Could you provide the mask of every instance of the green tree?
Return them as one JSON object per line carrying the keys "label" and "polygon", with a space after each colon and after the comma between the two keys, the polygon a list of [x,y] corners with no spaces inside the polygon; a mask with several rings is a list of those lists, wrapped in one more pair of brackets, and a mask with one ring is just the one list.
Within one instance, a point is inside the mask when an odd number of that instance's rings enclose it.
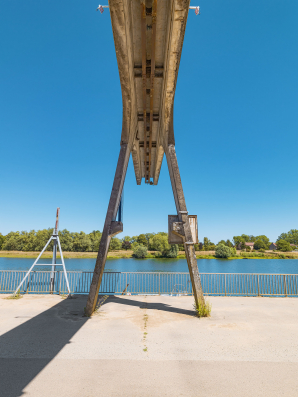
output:
{"label": "green tree", "polygon": [[249,242],[254,242],[256,241],[256,237],[252,235],[241,234],[243,235],[239,236],[233,236],[233,242],[236,247],[240,244],[242,243]]}
{"label": "green tree", "polygon": [[147,247],[141,244],[138,244],[134,246],[133,251],[133,256],[136,258],[142,259],[146,257],[147,255]]}
{"label": "green tree", "polygon": [[154,233],[145,233],[145,236],[147,240],[147,245],[149,248],[149,242],[150,238],[154,236],[156,234]]}
{"label": "green tree", "polygon": [[[179,244],[178,246],[178,250],[181,251],[185,251],[185,249],[184,244]],[[195,250],[199,250],[199,244],[195,244]]]}
{"label": "green tree", "polygon": [[2,250],[2,246],[3,247],[5,242],[6,236],[5,236],[0,233],[0,250]]}
{"label": "green tree", "polygon": [[229,247],[223,244],[218,244],[216,248],[215,249],[215,256],[219,258],[228,258],[233,255],[232,254],[231,251]]}
{"label": "green tree", "polygon": [[245,243],[245,239],[241,236],[233,236],[233,241],[235,246],[238,247],[239,244],[244,243]]}
{"label": "green tree", "polygon": [[122,241],[122,249],[126,250],[130,250],[131,249],[131,245],[133,245],[129,242],[131,241]]}
{"label": "green tree", "polygon": [[78,252],[91,252],[92,250],[92,244],[91,240],[88,235],[81,231],[80,233],[74,233],[73,247],[73,251]]}
{"label": "green tree", "polygon": [[289,242],[285,240],[281,239],[276,242],[277,246],[277,250],[285,252],[290,251],[292,250]]}
{"label": "green tree", "polygon": [[121,250],[122,246],[122,242],[119,238],[113,237],[111,240],[109,248],[109,251]]}
{"label": "green tree", "polygon": [[24,246],[26,243],[27,235],[28,233],[24,231],[20,232],[18,231],[16,232],[11,232],[7,234],[3,247],[3,250],[14,251],[22,251]]}
{"label": "green tree", "polygon": [[204,239],[203,250],[206,251],[214,250],[216,246],[215,245],[214,243],[210,241],[207,237],[204,237]]}
{"label": "green tree", "polygon": [[226,245],[231,248],[232,246],[233,248],[233,246],[232,242],[228,239],[226,241]]}
{"label": "green tree", "polygon": [[256,236],[255,239],[256,239],[255,242],[259,240],[260,240],[264,243],[264,247],[260,247],[263,249],[268,249],[270,244],[269,238],[267,236],[263,235],[258,235],[260,236]]}
{"label": "green tree", "polygon": [[[267,245],[263,240],[259,239],[257,239],[254,244],[254,249],[257,250],[263,249],[265,250],[267,249]],[[268,241],[269,243],[269,240]]]}
{"label": "green tree", "polygon": [[36,245],[37,247],[36,234],[34,230],[30,230],[32,231],[26,233],[26,236],[23,241],[24,243],[22,249],[22,251],[35,251]]}
{"label": "green tree", "polygon": [[[47,228],[49,229],[38,230],[35,235],[36,236],[34,249],[32,249],[32,250],[40,252],[43,248],[47,242],[50,238],[53,232],[53,228]],[[47,252],[49,250],[53,251],[53,242],[51,242],[47,248]],[[29,246],[27,250],[30,251],[31,249],[30,250]]]}
{"label": "green tree", "polygon": [[102,234],[99,230],[95,230],[88,234],[89,239],[90,237],[91,245],[91,251],[96,252],[99,250],[99,245],[101,240]]}
{"label": "green tree", "polygon": [[161,253],[170,249],[170,245],[169,245],[167,236],[165,236],[160,233],[157,234],[150,238],[149,243],[150,249],[152,250],[161,252]]}
{"label": "green tree", "polygon": [[218,242],[217,245],[221,244],[226,245],[227,245],[225,240],[222,240]]}
{"label": "green tree", "polygon": [[137,242],[138,236],[132,236],[130,241],[131,243],[132,244],[136,242]]}
{"label": "green tree", "polygon": [[284,240],[292,244],[298,245],[298,230],[296,229],[292,229],[287,233],[283,233],[278,237],[277,241],[282,240]]}
{"label": "green tree", "polygon": [[73,251],[73,241],[74,237],[73,233],[70,233],[67,229],[63,229],[63,230],[58,232],[61,245],[62,251],[70,252]]}
{"label": "green tree", "polygon": [[167,233],[162,232],[152,236],[149,241],[149,245],[150,249],[156,251],[160,252],[161,256],[166,257],[170,257],[172,258],[177,257],[179,248],[177,244],[170,245],[168,242],[168,238]]}
{"label": "green tree", "polygon": [[140,234],[137,239],[137,243],[140,245],[143,245],[147,247],[148,246],[148,242],[146,237],[145,234]]}
{"label": "green tree", "polygon": [[236,256],[237,254],[236,248],[232,246],[230,247],[229,248],[232,256]]}
{"label": "green tree", "polygon": [[169,250],[163,252],[163,256],[169,258],[177,258],[179,250],[179,249],[177,244],[171,244]]}
{"label": "green tree", "polygon": [[241,237],[244,241],[245,242],[250,242],[251,241],[251,237],[252,237],[254,236],[245,235],[247,234],[242,234]]}

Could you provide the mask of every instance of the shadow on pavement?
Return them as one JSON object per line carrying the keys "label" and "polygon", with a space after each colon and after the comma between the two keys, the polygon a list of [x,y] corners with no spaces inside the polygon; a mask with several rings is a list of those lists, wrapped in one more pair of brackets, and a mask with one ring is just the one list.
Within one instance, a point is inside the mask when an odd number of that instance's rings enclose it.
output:
{"label": "shadow on pavement", "polygon": [[[4,397],[15,397],[24,395],[23,390],[49,363],[70,341],[73,336],[89,319],[83,316],[84,307],[86,303],[86,297],[80,296],[73,299],[65,299],[53,307],[34,317],[4,334],[0,338],[0,395]],[[59,395],[59,384],[53,380],[53,396]],[[20,314],[19,318],[23,318]]]}
{"label": "shadow on pavement", "polygon": [[133,306],[137,306],[143,309],[145,308],[147,309],[158,310],[175,313],[182,314],[190,316],[195,316],[195,312],[196,311],[192,310],[183,309],[171,306],[163,303],[159,303],[143,302],[136,300],[137,295],[132,295],[133,299],[128,299],[123,297],[119,298],[121,297],[114,295],[113,296],[109,296],[109,298],[103,305],[108,304],[106,303],[112,302],[124,305]]}

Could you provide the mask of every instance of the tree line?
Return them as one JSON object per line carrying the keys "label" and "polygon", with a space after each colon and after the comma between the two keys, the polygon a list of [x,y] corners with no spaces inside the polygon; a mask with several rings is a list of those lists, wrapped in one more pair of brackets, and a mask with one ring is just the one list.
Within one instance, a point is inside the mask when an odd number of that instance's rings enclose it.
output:
{"label": "tree line", "polygon": [[[126,250],[135,250],[139,247],[143,247],[147,250],[159,252],[161,256],[168,257],[173,257],[177,256],[179,248],[177,245],[170,245],[168,242],[168,237],[167,233],[161,232],[159,233],[151,233],[141,234],[133,237],[127,236],[121,239],[114,237],[110,241],[109,251]],[[7,251],[41,251],[53,233],[53,228],[50,228],[37,231],[33,230],[29,232],[24,231],[11,232],[6,235],[0,234],[0,250]],[[69,252],[96,252],[98,251],[102,233],[97,230],[87,234],[83,232],[71,232],[66,229],[59,231],[59,236],[62,250]],[[46,251],[52,251],[53,247],[53,241],[47,247]]]}
{"label": "tree line", "polygon": [[[168,234],[163,231],[158,233],[147,233],[134,236],[126,236],[121,239],[114,237],[111,240],[109,251],[126,250],[133,250],[136,257],[143,257],[146,251],[156,251],[157,256],[170,257],[176,257],[179,251],[184,251],[184,246],[175,244],[171,246],[168,242]],[[48,229],[17,232],[11,232],[6,235],[0,234],[0,250],[13,251],[41,251],[49,239],[53,232],[53,228]],[[64,228],[59,234],[61,245],[63,251],[82,252],[96,252],[98,251],[102,233],[97,230],[87,234],[83,232],[71,232]],[[232,240],[221,240],[215,244],[205,237],[201,243],[195,245],[195,250],[208,251],[215,250],[217,246],[222,245],[232,248],[236,248],[240,247],[243,250],[251,250],[244,243],[253,241],[255,250],[268,250],[271,243],[268,237],[264,235],[255,236],[243,234],[240,236],[234,236]],[[280,234],[276,242],[277,248],[282,251],[291,251],[293,247],[290,244],[298,245],[298,229],[291,229],[289,232]],[[46,251],[51,251],[53,247],[52,241]]]}

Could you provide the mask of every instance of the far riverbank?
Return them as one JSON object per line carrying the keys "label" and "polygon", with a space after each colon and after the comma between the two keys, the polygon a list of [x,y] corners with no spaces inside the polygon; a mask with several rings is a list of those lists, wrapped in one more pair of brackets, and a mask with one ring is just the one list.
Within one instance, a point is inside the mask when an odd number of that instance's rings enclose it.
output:
{"label": "far riverbank", "polygon": [[[263,254],[255,252],[246,253],[237,250],[237,256],[229,258],[229,260],[238,259],[236,260],[243,259],[298,259],[298,252],[287,252],[267,251]],[[13,251],[0,251],[0,257],[7,258],[25,258],[32,259],[36,258],[40,254],[36,250],[35,252]],[[97,252],[68,252],[64,251],[63,255],[65,259],[96,259],[97,255]],[[118,251],[112,251],[108,253],[108,259],[126,259],[133,258],[133,250],[120,250]],[[215,257],[215,251],[196,251],[196,255],[197,259],[219,259]],[[183,251],[179,251],[177,259],[186,259],[185,252]],[[151,259],[155,258],[155,251],[148,251],[148,257],[145,259]],[[45,258],[52,258],[52,251],[46,251],[42,257]],[[60,254],[58,254],[56,258],[60,258]]]}
{"label": "far riverbank", "polygon": [[[255,273],[298,274],[298,261],[294,259],[289,259],[285,260],[281,259],[268,259],[264,260],[258,259],[243,260],[239,258],[234,260],[218,259],[203,259],[201,256],[198,261],[198,265],[200,273]],[[170,258],[148,259],[147,260],[130,258],[116,258],[106,261],[105,272],[173,272],[175,273],[188,272],[187,259],[174,259]],[[35,259],[29,258],[2,258],[0,260],[0,271],[27,271],[32,265]],[[94,271],[95,262],[95,258],[66,258],[65,263],[67,271],[90,272]],[[34,270],[39,271],[49,271],[50,267],[41,265]],[[51,259],[44,259],[39,262],[47,265],[51,263]],[[61,267],[57,267],[56,271],[61,271]],[[60,263],[60,259],[56,262]]]}

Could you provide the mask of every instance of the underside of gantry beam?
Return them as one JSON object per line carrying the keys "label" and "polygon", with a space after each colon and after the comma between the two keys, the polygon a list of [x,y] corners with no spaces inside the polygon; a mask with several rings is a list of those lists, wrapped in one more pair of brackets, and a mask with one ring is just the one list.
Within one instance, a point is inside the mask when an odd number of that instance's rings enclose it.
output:
{"label": "underside of gantry beam", "polygon": [[109,0],[109,5],[122,92],[123,108],[123,119],[121,139],[121,144],[128,144],[132,156],[137,184],[141,184],[142,177],[148,183],[157,185],[166,146],[174,143],[173,120],[174,97],[185,31],[189,8],[190,0]]}
{"label": "underside of gantry beam", "polygon": [[193,234],[189,215],[186,206],[175,148],[173,125],[173,110],[176,85],[190,0],[110,0],[109,5],[121,84],[123,105],[123,121],[119,156],[107,213],[86,306],[86,315],[90,316],[94,312],[99,292],[111,237],[124,230],[121,220],[116,221],[116,215],[119,209],[130,154],[132,154],[137,183],[140,184],[143,177],[148,184],[157,184],[164,153],[166,157],[177,211],[177,215],[171,225],[171,230],[176,238],[184,245],[196,307],[199,308],[205,305],[201,282],[196,259],[194,244],[197,240],[197,235]]}

